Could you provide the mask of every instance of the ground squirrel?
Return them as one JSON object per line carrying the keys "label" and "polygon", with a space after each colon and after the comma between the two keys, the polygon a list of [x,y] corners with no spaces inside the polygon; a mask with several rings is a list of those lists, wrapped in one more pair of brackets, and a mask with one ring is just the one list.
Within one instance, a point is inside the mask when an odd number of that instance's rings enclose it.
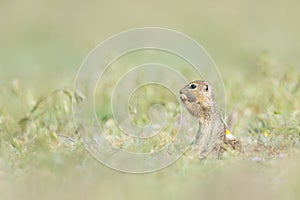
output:
{"label": "ground squirrel", "polygon": [[226,139],[226,127],[224,122],[220,111],[217,107],[214,97],[214,93],[213,88],[210,84],[205,81],[198,80],[191,82],[180,90],[180,98],[189,112],[199,120],[199,129],[196,137],[195,144],[199,145],[200,153],[200,157],[205,157],[213,150],[217,152],[218,156],[225,150],[227,145],[235,149],[241,144],[235,139]]}

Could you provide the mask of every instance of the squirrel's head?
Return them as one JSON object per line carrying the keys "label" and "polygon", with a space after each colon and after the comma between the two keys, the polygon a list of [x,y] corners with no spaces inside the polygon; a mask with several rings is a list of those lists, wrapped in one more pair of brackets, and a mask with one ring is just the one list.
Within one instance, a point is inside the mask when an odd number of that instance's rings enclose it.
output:
{"label": "squirrel's head", "polygon": [[193,115],[198,116],[204,111],[207,110],[211,110],[215,103],[214,102],[214,93],[213,89],[211,85],[205,81],[199,80],[197,80],[189,83],[179,91],[180,95],[180,98],[187,108]]}

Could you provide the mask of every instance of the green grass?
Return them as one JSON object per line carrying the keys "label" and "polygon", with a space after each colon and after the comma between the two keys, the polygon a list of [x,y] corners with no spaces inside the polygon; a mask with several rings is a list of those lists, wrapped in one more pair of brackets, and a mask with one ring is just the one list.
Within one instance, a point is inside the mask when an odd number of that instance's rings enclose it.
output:
{"label": "green grass", "polygon": [[[300,32],[300,28],[295,25],[299,16],[299,3],[291,0],[281,4],[271,1],[260,1],[244,2],[230,1],[218,5],[214,3],[204,2],[177,3],[173,2],[163,3],[156,1],[143,4],[137,1],[132,3],[117,2],[97,4],[93,2],[71,4],[58,2],[44,4],[32,1],[24,2],[0,2],[0,36],[1,40],[0,55],[0,199],[173,199],[299,199],[300,135],[300,72],[298,56],[299,50],[298,36]],[[193,152],[188,152],[171,166],[154,173],[138,175],[126,174],[109,169],[92,158],[80,143],[80,137],[73,122],[71,103],[72,89],[76,72],[87,53],[97,44],[111,35],[127,29],[140,26],[160,26],[176,29],[190,35],[207,49],[218,65],[224,80],[227,99],[227,114],[234,112],[238,117],[231,132],[242,141],[244,146],[244,154],[229,152],[220,160],[211,159],[201,160],[197,159]],[[161,147],[172,138],[172,124],[179,112],[177,101],[171,93],[165,94],[164,89],[155,87],[143,88],[136,93],[130,101],[142,114],[130,116],[136,124],[141,125],[149,123],[148,108],[158,101],[169,111],[168,123],[162,138],[155,137],[151,140],[142,144],[140,149],[134,149],[134,141],[124,136],[113,126],[111,113],[108,105],[110,98],[109,90],[126,68],[119,70],[122,62],[112,67],[102,85],[105,89],[98,91],[96,98],[100,102],[96,107],[97,115],[114,144],[127,150],[149,152]],[[193,74],[188,74],[184,69],[186,64],[169,55],[158,57],[149,51],[144,54],[129,55],[128,59],[123,61],[126,65],[142,63],[146,60],[165,59],[172,65],[181,66],[182,72],[194,80]],[[141,99],[145,94],[148,100],[142,103]]]}
{"label": "green grass", "polygon": [[[245,154],[239,155],[230,152],[220,160],[209,159],[204,161],[198,160],[192,152],[188,152],[172,166],[153,174],[137,175],[124,174],[108,169],[93,159],[80,144],[73,121],[71,109],[71,92],[67,90],[57,90],[47,93],[43,96],[36,95],[25,92],[21,82],[13,82],[10,88],[2,90],[4,98],[11,103],[1,107],[0,174],[0,189],[2,194],[9,195],[5,198],[17,199],[24,196],[29,199],[45,198],[80,199],[86,196],[90,199],[105,198],[141,198],[146,195],[149,200],[152,196],[170,198],[182,198],[186,196],[193,198],[199,196],[216,198],[225,196],[238,198],[246,198],[254,192],[257,197],[275,198],[279,195],[295,197],[299,195],[294,189],[299,182],[296,178],[300,173],[296,170],[299,165],[299,142],[300,126],[299,121],[300,113],[299,109],[300,87],[299,72],[294,68],[282,69],[277,73],[273,72],[275,66],[264,63],[263,66],[252,66],[260,69],[264,67],[264,73],[258,74],[254,77],[242,72],[238,73],[247,84],[241,87],[239,80],[233,76],[225,79],[226,92],[228,100],[228,109],[237,113],[238,117],[232,133],[243,141]],[[127,150],[136,151],[131,146],[133,141],[121,135],[111,123],[105,128],[111,136],[112,143],[121,144]],[[158,148],[166,142],[154,137],[150,142],[142,144],[143,152],[149,152]],[[22,109],[14,111],[13,103],[22,105]],[[107,117],[102,119],[101,123],[106,124],[111,120]],[[169,129],[161,139],[171,137]],[[141,121],[136,123],[148,123],[146,116],[145,121]],[[145,109],[146,105],[140,104],[141,109]],[[162,98],[161,92],[155,93]],[[166,95],[165,102],[169,99]],[[137,103],[139,97],[137,93]]]}

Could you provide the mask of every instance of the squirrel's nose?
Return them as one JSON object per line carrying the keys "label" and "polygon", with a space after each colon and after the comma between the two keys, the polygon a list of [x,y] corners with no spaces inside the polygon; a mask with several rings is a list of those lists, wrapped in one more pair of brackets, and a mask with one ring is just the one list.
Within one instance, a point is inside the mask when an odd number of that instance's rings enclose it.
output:
{"label": "squirrel's nose", "polygon": [[183,94],[182,88],[179,92],[181,94]]}

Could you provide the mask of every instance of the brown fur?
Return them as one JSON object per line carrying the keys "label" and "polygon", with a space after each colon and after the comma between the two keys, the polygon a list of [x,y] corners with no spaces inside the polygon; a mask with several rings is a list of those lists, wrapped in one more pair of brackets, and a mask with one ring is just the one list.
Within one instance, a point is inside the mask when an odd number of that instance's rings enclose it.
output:
{"label": "brown fur", "polygon": [[[195,143],[201,146],[200,151],[200,156],[203,157],[207,156],[212,150],[220,152],[225,150],[226,148],[219,143],[233,144],[226,139],[226,128],[224,122],[223,122],[221,113],[217,107],[214,97],[214,91],[212,86],[208,82],[199,80],[188,83],[185,87],[180,90],[180,97],[185,106],[189,112],[199,120],[199,130],[196,139]],[[236,147],[230,145],[233,149]]]}

